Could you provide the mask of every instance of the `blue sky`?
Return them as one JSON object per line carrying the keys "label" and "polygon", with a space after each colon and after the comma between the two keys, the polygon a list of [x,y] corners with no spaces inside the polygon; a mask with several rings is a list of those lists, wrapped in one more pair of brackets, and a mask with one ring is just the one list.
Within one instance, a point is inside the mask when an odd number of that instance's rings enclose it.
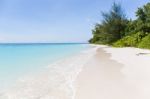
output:
{"label": "blue sky", "polygon": [[101,11],[108,11],[114,1],[119,2],[121,3],[126,13],[128,18],[132,18],[135,19],[135,13],[136,9],[149,1],[150,0],[0,0],[0,42],[87,42],[88,39],[92,37],[91,30],[96,22],[100,22],[102,19],[101,15]]}

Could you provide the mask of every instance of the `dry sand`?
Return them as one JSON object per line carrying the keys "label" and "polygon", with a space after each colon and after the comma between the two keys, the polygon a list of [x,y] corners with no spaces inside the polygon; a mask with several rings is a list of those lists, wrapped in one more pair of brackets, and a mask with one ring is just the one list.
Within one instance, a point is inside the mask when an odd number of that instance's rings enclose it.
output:
{"label": "dry sand", "polygon": [[76,80],[76,95],[75,99],[150,99],[150,57],[148,54],[144,55],[139,55],[139,53],[149,53],[149,51],[145,50],[138,49],[132,48],[113,48],[101,46],[97,50],[96,55],[84,66],[83,70],[79,74]]}

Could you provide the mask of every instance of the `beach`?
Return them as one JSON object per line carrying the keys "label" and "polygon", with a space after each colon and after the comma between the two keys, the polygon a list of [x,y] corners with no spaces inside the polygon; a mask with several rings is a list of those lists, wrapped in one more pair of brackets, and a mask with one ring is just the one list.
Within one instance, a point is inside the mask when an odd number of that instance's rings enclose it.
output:
{"label": "beach", "polygon": [[[26,45],[22,44],[14,45],[15,44],[12,44],[8,45],[0,45],[1,61],[3,58],[3,62],[0,62],[0,69],[1,73],[0,71],[0,87],[0,99],[73,99],[75,95],[75,88],[74,83],[76,78],[80,71],[82,71],[82,67],[93,57],[96,51],[97,47],[90,46],[89,44],[45,44],[47,45],[39,44],[30,44]],[[2,57],[17,57],[10,60],[6,60],[6,59]],[[14,53],[11,53],[10,50],[14,50]],[[8,69],[11,67],[15,67],[16,68]],[[11,72],[7,72],[10,71],[11,69]],[[1,64],[4,63],[6,64]]]}
{"label": "beach", "polygon": [[[55,62],[45,66],[42,66],[40,71],[30,73],[26,72],[24,76],[21,75],[17,80],[12,87],[10,87],[6,90],[0,92],[0,99],[150,99],[150,94],[149,96],[150,88],[150,63],[149,59],[150,55],[150,51],[149,50],[134,48],[115,48],[107,46],[101,45],[77,45],[79,46],[71,45],[65,45],[66,46],[64,51],[67,51],[66,48],[70,51],[70,49],[72,54],[56,61]],[[57,47],[54,49],[60,49],[60,45],[55,45]],[[52,45],[47,45],[46,50],[48,46],[48,48],[52,48]],[[40,46],[41,48],[45,50],[45,46]],[[33,46],[29,46],[26,48],[30,48]],[[37,65],[33,65],[33,69]],[[18,51],[18,45],[16,49]],[[48,52],[46,53],[51,53],[52,51]],[[14,83],[11,80],[10,83]],[[51,57],[49,55],[48,59]],[[39,50],[39,45],[38,48]],[[25,48],[27,47],[22,47]],[[72,50],[75,49],[77,50]]]}
{"label": "beach", "polygon": [[150,80],[150,60],[149,62],[150,56],[150,51],[148,50],[141,49],[135,48],[114,48],[106,46],[97,46],[100,48],[97,48],[96,53],[90,61],[86,63],[82,70],[79,74],[76,80],[76,92],[75,99],[150,99],[150,93],[149,95],[150,89],[150,84],[149,86]]}

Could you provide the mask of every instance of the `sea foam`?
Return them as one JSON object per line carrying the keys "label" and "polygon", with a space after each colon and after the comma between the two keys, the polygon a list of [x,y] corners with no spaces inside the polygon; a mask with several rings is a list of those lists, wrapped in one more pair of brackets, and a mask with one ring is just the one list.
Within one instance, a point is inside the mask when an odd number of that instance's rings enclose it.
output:
{"label": "sea foam", "polygon": [[25,76],[27,77],[23,77],[17,81],[17,83],[11,88],[1,93],[0,94],[0,99],[74,99],[75,91],[74,82],[78,74],[82,69],[82,68],[87,61],[90,60],[95,53],[96,47],[93,47],[77,55],[60,60],[52,64],[47,67],[43,71],[30,75],[32,74]]}

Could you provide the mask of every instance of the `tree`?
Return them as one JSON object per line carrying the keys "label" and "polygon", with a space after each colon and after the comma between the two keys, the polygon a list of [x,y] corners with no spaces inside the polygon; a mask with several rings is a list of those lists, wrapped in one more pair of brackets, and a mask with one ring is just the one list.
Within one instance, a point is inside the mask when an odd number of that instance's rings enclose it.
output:
{"label": "tree", "polygon": [[143,9],[144,8],[138,8],[138,12],[137,10],[136,15],[140,21],[141,20],[143,22],[147,21],[146,20],[146,15]]}
{"label": "tree", "polygon": [[123,38],[114,43],[113,45],[117,47],[117,46],[121,47],[119,46],[126,46],[139,47],[146,48],[150,49],[149,44],[150,46],[150,41],[149,43],[150,39],[150,3],[148,3],[142,7],[138,8],[137,12],[136,13],[137,19],[133,20],[131,20],[129,21],[127,26],[125,30],[125,34],[126,34]]}
{"label": "tree", "polygon": [[150,3],[147,3],[147,4],[140,8],[139,7],[136,13],[137,19],[137,26],[136,30],[139,31],[143,31],[141,32],[145,33],[146,36],[146,33],[150,33]]}
{"label": "tree", "polygon": [[90,40],[91,42],[96,43],[106,44],[110,44],[118,40],[119,39],[121,39],[125,34],[124,32],[127,25],[128,21],[120,4],[114,3],[111,10],[107,13],[102,12],[103,20],[101,24],[96,24],[95,28],[93,30],[93,32],[92,30],[94,36],[92,40]]}

